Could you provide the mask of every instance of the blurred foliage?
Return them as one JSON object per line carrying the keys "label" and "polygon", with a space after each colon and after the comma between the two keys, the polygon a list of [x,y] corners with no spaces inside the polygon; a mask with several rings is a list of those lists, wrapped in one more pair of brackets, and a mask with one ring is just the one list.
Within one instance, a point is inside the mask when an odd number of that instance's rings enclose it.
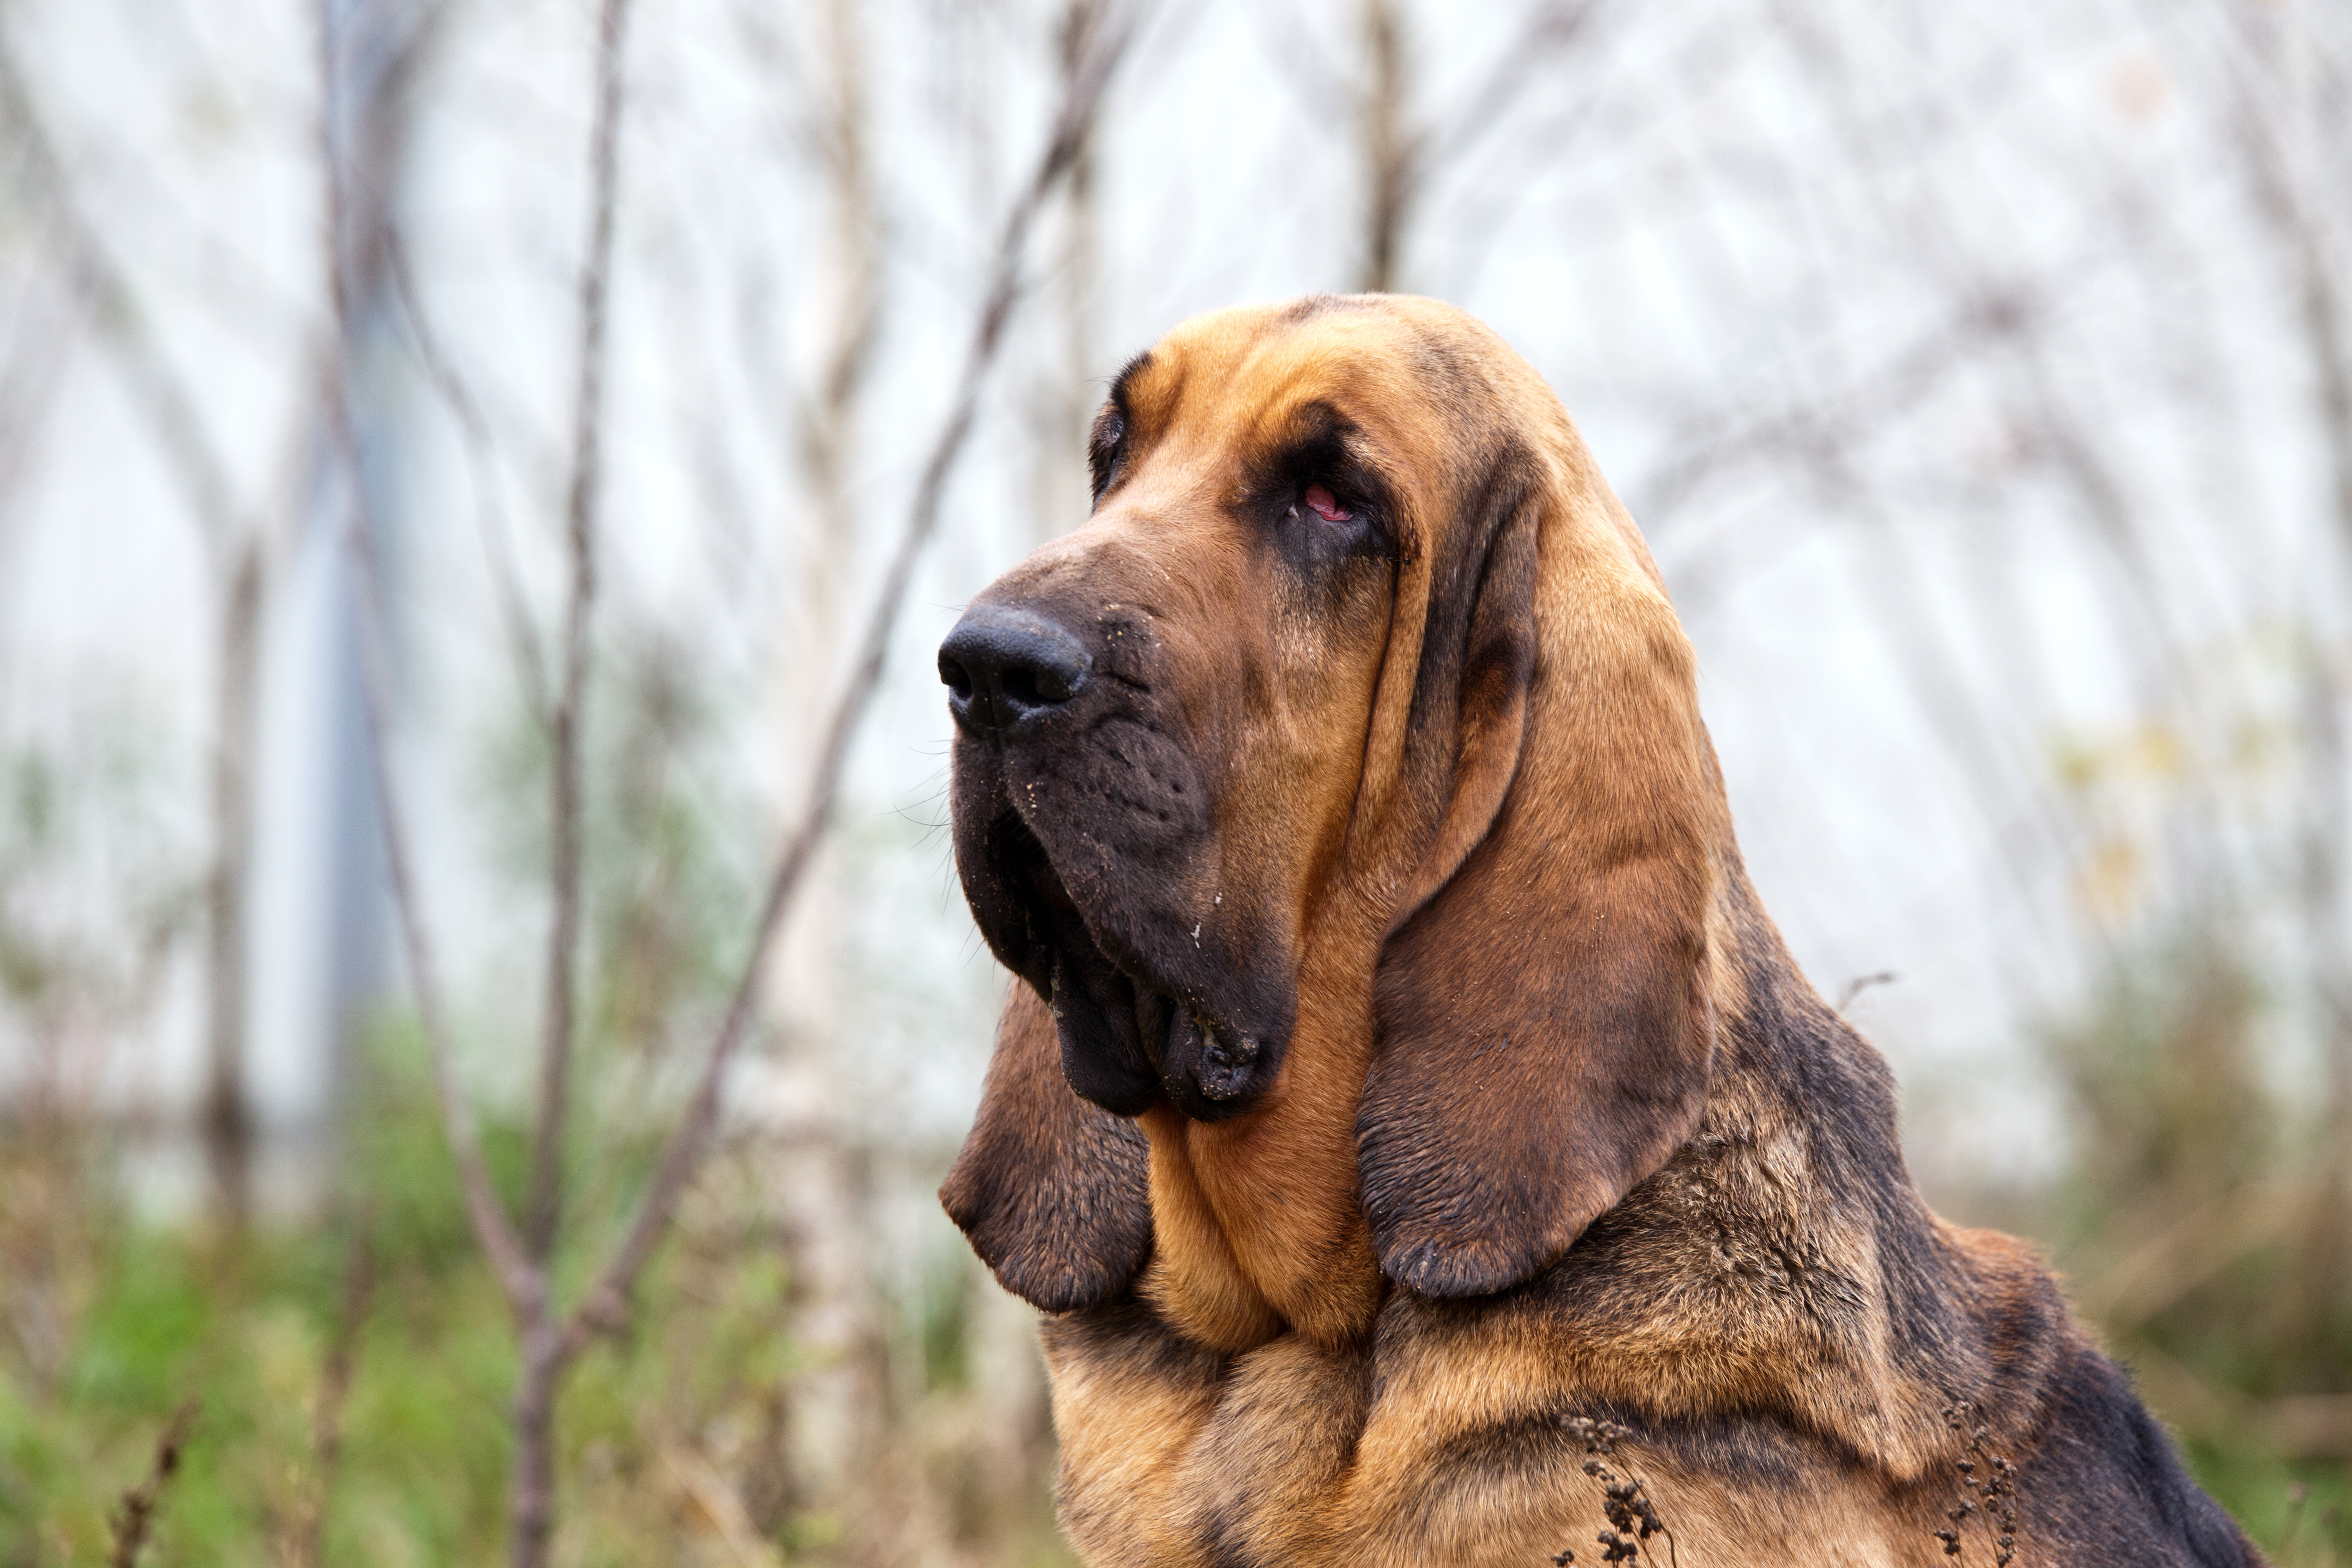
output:
{"label": "blurred foliage", "polygon": [[2251,960],[2243,923],[2208,918],[2112,957],[2105,978],[2071,1019],[2049,1031],[2046,1046],[2068,1095],[2073,1152],[2064,1180],[2011,1225],[2053,1240],[2075,1301],[2134,1372],[2152,1406],[2178,1430],[2198,1475],[2283,1565],[2352,1561],[2352,1298],[2338,1129],[2319,1097],[2277,1089],[2262,1069],[2275,1058],[2284,997]]}
{"label": "blurred foliage", "polygon": [[0,756],[0,1020],[12,1026],[17,1092],[54,1109],[88,1100],[112,1067],[114,1045],[152,1015],[175,947],[198,922],[196,861],[172,832],[162,800],[167,785],[152,751],[135,741],[152,729],[152,715],[111,710],[57,744],[19,743]]}
{"label": "blurred foliage", "polygon": [[[12,1123],[0,1153],[0,1268],[9,1283],[0,1354],[0,1564],[103,1562],[110,1510],[146,1473],[157,1433],[183,1401],[203,1401],[184,1467],[167,1489],[147,1563],[291,1563],[323,1483],[316,1414],[331,1348],[341,1335],[355,1351],[338,1465],[327,1485],[321,1562],[389,1564],[493,1562],[502,1550],[513,1344],[506,1311],[472,1242],[422,1080],[415,1041],[390,1032],[374,1056],[346,1152],[347,1198],[320,1221],[228,1238],[141,1220],[123,1204],[103,1146]],[[562,1407],[563,1523],[558,1560],[576,1565],[838,1559],[844,1522],[800,1506],[784,1432],[798,1363],[786,1325],[794,1287],[788,1249],[760,1201],[756,1146],[737,1145],[705,1177],[644,1289],[628,1331],[585,1360]],[[966,1498],[959,1510],[960,1561],[1062,1563],[1041,1481],[1018,1497]],[[971,1355],[955,1285],[944,1284],[918,1311],[929,1377],[907,1420],[964,1394]],[[649,1163],[650,1142],[618,1149],[610,1200],[575,1228],[581,1258],[606,1238]],[[489,1129],[501,1180],[519,1187],[521,1131],[509,1123]],[[349,1321],[349,1272],[363,1241],[370,1281],[360,1321]]]}

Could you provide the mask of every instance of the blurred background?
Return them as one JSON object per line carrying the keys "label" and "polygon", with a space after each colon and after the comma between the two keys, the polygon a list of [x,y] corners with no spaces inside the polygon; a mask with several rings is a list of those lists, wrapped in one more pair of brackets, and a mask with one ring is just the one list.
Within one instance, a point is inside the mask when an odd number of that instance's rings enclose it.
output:
{"label": "blurred background", "polygon": [[[560,1563],[1052,1564],[1051,1433],[1026,1311],[986,1279],[931,1198],[971,1113],[1004,982],[963,911],[941,823],[947,728],[931,649],[978,586],[1085,514],[1084,427],[1118,363],[1193,311],[1318,289],[1436,294],[1492,322],[1558,389],[1646,532],[1701,655],[1703,697],[1755,879],[1812,980],[1895,1064],[1913,1169],[1941,1212],[2037,1237],[2210,1486],[2282,1563],[2352,1560],[2352,14],[2324,0],[2012,0],[1931,7],[1834,0],[11,0],[0,8],[0,1563],[474,1563],[508,1556],[517,1321],[470,1226],[430,1069],[442,1039],[496,1185],[567,1302],[630,1222],[747,963],[765,984],[719,1088],[717,1131],[620,1323],[571,1364],[549,1427]],[[772,860],[821,792],[826,728],[877,602],[899,606],[820,843],[764,955],[754,938]],[[447,1016],[422,1016],[381,830],[387,779],[406,823],[410,901]],[[572,997],[563,1118],[541,1130],[549,997]],[[888,566],[931,505],[937,528],[899,595]],[[158,1437],[192,1400],[174,1474],[154,1475]]]}

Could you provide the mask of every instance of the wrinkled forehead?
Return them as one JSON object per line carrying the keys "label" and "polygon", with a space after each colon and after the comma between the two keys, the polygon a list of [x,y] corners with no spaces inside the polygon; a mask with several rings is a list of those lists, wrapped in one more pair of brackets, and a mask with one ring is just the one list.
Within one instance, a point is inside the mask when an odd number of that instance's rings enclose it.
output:
{"label": "wrinkled forehead", "polygon": [[1336,416],[1352,434],[1360,456],[1407,479],[1442,479],[1509,426],[1525,392],[1509,374],[1517,358],[1475,320],[1433,301],[1376,297],[1319,297],[1283,306],[1235,308],[1192,319],[1180,325],[1129,366],[1115,386],[1114,398],[1135,430],[1156,447],[1172,452],[1278,441],[1308,413]]}

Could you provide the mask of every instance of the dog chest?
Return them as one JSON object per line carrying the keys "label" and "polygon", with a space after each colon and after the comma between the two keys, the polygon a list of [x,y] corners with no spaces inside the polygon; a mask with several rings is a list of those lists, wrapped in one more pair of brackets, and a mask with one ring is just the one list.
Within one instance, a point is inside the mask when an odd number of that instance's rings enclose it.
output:
{"label": "dog chest", "polygon": [[[1058,1500],[1065,1529],[1089,1563],[1171,1565],[1331,1563],[1538,1567],[1567,1547],[1582,1562],[1601,1560],[1608,1479],[1584,1470],[1585,1450],[1559,1419],[1557,1393],[1497,1342],[1474,1352],[1391,1331],[1374,1350],[1325,1351],[1292,1334],[1234,1358],[1191,1346],[1133,1304],[1046,1320],[1043,1331],[1062,1454]],[[1703,1462],[1651,1448],[1615,1458],[1623,1476],[1649,1481],[1661,1518],[1685,1541],[1705,1541],[1708,1563],[1782,1563],[1831,1538],[1871,1563],[1940,1562],[1927,1525],[1899,1531],[1878,1490],[1784,1431],[1760,1429]],[[1737,1484],[1743,1462],[1756,1485]]]}

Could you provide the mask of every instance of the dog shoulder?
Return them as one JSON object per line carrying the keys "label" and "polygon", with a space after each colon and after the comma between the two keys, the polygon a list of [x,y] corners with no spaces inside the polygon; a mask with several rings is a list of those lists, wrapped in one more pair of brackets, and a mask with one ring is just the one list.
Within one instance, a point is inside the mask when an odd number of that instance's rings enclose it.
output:
{"label": "dog shoulder", "polygon": [[2191,1568],[2242,1568],[2265,1561],[2235,1523],[2186,1473],[2172,1439],[2144,1405],[2124,1368],[2075,1335],[2063,1349],[2045,1387],[2045,1426],[2027,1458],[2020,1461],[2017,1486],[2028,1528],[2049,1541],[2053,1561],[2126,1562]]}

